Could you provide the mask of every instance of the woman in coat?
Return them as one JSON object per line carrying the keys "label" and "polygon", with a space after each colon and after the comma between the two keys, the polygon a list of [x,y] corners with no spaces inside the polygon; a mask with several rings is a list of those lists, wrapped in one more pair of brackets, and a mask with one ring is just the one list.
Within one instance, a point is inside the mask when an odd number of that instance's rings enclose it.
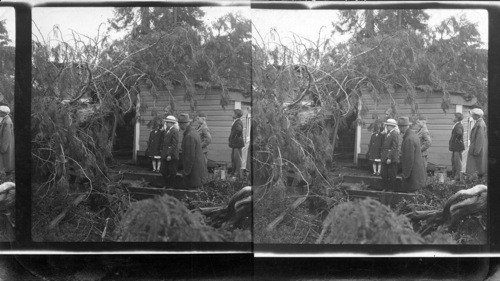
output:
{"label": "woman in coat", "polygon": [[396,130],[397,122],[393,119],[389,119],[384,123],[386,134],[381,150],[381,176],[383,183],[383,188],[389,191],[393,191],[396,187],[397,168],[399,161],[400,148],[399,143],[400,143],[399,138],[400,139],[398,131]]}
{"label": "woman in coat", "polygon": [[487,130],[486,125],[482,117],[484,113],[481,109],[476,108],[470,111],[472,117],[476,122],[472,129],[470,133],[470,145],[468,153],[466,168],[466,173],[470,175],[476,173],[480,177],[484,176],[487,172],[487,156],[488,158],[487,149]]}
{"label": "woman in coat", "polygon": [[165,122],[166,126],[163,139],[163,143],[161,153],[161,158],[163,162],[161,172],[163,176],[165,183],[165,187],[175,187],[172,184],[176,176],[177,172],[179,156],[179,150],[178,146],[179,138],[179,128],[175,117],[170,115],[165,118]]}
{"label": "woman in coat", "polygon": [[204,169],[206,170],[205,174],[208,176],[207,164],[208,162],[208,151],[209,151],[208,147],[212,140],[212,139],[208,126],[206,122],[206,116],[204,113],[200,113],[195,119],[192,126],[194,127],[196,131],[200,134],[201,144],[205,162]]}
{"label": "woman in coat", "polygon": [[9,107],[2,105],[0,108],[0,119],[1,117],[0,126],[0,173],[4,173],[8,174],[14,171],[15,167],[15,160],[14,155],[15,151],[14,146],[14,135],[13,124],[11,119],[9,115],[10,111]]}

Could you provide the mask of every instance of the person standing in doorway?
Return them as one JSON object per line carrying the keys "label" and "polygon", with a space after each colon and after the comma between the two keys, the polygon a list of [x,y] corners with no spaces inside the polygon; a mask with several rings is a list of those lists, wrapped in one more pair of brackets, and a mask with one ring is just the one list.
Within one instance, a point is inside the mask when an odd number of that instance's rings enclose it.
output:
{"label": "person standing in doorway", "polygon": [[171,184],[174,182],[177,172],[179,156],[179,150],[178,146],[179,138],[179,128],[177,120],[174,116],[171,115],[166,117],[164,121],[166,129],[164,133],[163,146],[162,145],[161,155],[162,163],[163,161],[161,172],[163,176],[166,187],[175,187]]}
{"label": "person standing in doorway", "polygon": [[399,154],[400,150],[399,145],[399,134],[396,129],[397,125],[396,121],[393,119],[388,119],[384,124],[387,133],[382,146],[381,153],[381,176],[383,180],[385,190],[393,191],[395,187],[397,171],[397,165],[399,161]]}
{"label": "person standing in doorway", "polygon": [[422,151],[420,145],[420,140],[413,130],[410,129],[409,117],[400,117],[398,120],[398,126],[403,137],[401,148],[401,153],[402,175],[403,180],[402,185],[402,190],[397,190],[395,191],[408,192],[415,192],[424,186],[426,181],[426,173],[424,169],[423,157],[421,156]]}
{"label": "person standing in doorway", "polygon": [[482,178],[487,172],[487,130],[486,125],[483,119],[484,112],[480,108],[475,108],[470,111],[471,117],[476,121],[470,133],[470,145],[467,160],[466,169],[466,173],[470,175],[477,173],[478,177]]}
{"label": "person standing in doorway", "polygon": [[8,175],[12,173],[15,169],[15,163],[14,134],[13,123],[10,116],[10,108],[3,104],[0,108],[0,169],[0,173],[4,173]]}
{"label": "person standing in doorway", "polygon": [[462,180],[462,153],[465,149],[464,140],[463,142],[464,128],[462,124],[463,114],[461,113],[455,113],[453,121],[454,125],[452,129],[451,136],[449,142],[449,149],[452,153],[451,161],[452,167],[452,174],[451,176],[453,180],[458,181]]}
{"label": "person standing in doorway", "polygon": [[235,109],[233,116],[233,122],[230,133],[229,140],[229,146],[232,150],[231,154],[232,172],[232,176],[239,176],[241,168],[242,161],[241,156],[242,158],[242,148],[244,147],[243,130],[243,123],[241,119],[243,112],[239,109]]}
{"label": "person standing in doorway", "polygon": [[424,170],[427,171],[428,155],[428,150],[430,147],[432,143],[431,136],[426,124],[427,120],[425,116],[420,115],[416,121],[416,133],[418,137],[420,142],[421,151],[422,159],[423,157]]}
{"label": "person standing in doorway", "polygon": [[186,112],[182,114],[180,114],[178,122],[180,127],[184,132],[181,148],[182,152],[183,176],[184,185],[188,189],[193,189],[201,187],[206,176],[206,169],[203,168],[205,162],[201,146],[201,141],[199,133],[195,130],[191,124],[193,120],[189,116]]}

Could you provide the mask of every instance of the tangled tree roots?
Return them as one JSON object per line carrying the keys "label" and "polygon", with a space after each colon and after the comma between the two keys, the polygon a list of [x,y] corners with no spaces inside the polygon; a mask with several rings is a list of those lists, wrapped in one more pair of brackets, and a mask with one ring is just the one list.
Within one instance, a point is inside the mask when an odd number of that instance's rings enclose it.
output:
{"label": "tangled tree roots", "polygon": [[178,242],[182,241],[197,242],[222,241],[223,237],[212,228],[203,224],[201,215],[197,213],[191,213],[182,202],[171,196],[165,195],[164,196],[140,201],[131,204],[129,208],[124,215],[121,221],[117,232],[118,236],[118,241],[123,242],[169,242],[174,241]]}
{"label": "tangled tree roots", "polygon": [[323,229],[321,234],[316,243],[335,244],[421,244],[425,243],[424,239],[418,234],[414,232],[408,218],[403,215],[397,215],[386,206],[375,200],[369,198],[361,201],[349,202],[340,204],[333,208],[323,223]]}

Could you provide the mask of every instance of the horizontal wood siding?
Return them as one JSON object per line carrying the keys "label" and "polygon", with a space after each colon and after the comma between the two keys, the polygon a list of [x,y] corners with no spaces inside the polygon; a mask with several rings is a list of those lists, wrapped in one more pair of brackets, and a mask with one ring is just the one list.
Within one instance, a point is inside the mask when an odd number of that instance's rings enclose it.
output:
{"label": "horizontal wood siding", "polygon": [[[428,161],[435,164],[444,165],[451,169],[451,153],[448,145],[453,125],[453,121],[455,110],[455,105],[451,105],[445,114],[441,108],[441,94],[436,93],[426,96],[424,93],[417,97],[416,102],[418,103],[419,113],[423,115],[427,118],[427,126],[430,132],[432,141],[432,145],[429,149],[429,157]],[[376,105],[370,95],[364,93],[363,98],[363,103],[370,110],[363,119],[365,124],[362,128],[361,135],[361,154],[366,154],[368,149],[368,145],[372,132],[367,129],[374,120],[372,114],[376,114],[381,118],[385,117],[384,113],[390,106],[391,100],[384,98]],[[411,116],[411,110],[410,106],[404,103],[404,97],[406,93],[398,92],[395,99],[397,112],[396,118],[402,116]],[[464,118],[463,123],[465,131],[464,140],[466,140],[468,126],[467,124],[469,108],[464,106],[463,109]]]}
{"label": "horizontal wood siding", "polygon": [[[212,138],[212,142],[209,147],[208,158],[215,161],[219,161],[230,162],[230,158],[231,150],[228,146],[228,139],[232,122],[232,117],[235,103],[234,101],[250,102],[250,98],[245,98],[239,93],[235,92],[231,92],[229,105],[224,110],[220,104],[221,95],[219,90],[210,90],[206,96],[204,90],[198,89],[196,110],[203,112],[207,115],[207,123],[209,127]],[[179,113],[192,113],[189,102],[184,101],[184,89],[177,86],[171,94],[164,92],[160,92],[155,96],[151,94],[148,90],[141,89],[141,105],[147,107],[145,111],[141,113],[141,118],[139,150],[145,150],[147,147],[147,143],[151,129],[146,126],[154,118],[152,111],[155,110],[159,113],[163,113],[163,110],[169,102],[169,98],[175,99],[175,110]],[[179,146],[182,140],[182,132],[181,130]],[[242,109],[245,115],[245,106],[242,105]]]}

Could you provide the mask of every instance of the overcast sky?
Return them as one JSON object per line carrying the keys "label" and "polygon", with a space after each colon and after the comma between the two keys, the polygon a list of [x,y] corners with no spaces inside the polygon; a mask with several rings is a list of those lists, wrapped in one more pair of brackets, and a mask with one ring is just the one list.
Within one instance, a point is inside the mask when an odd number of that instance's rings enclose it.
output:
{"label": "overcast sky", "polygon": [[[71,37],[71,30],[91,37],[95,36],[99,26],[102,23],[106,24],[101,27],[101,33],[107,29],[107,20],[114,17],[113,7],[85,8],[87,7],[77,8],[38,8],[34,7],[32,15],[33,20],[36,25],[33,25],[33,34],[39,37],[41,33],[46,38],[52,32],[54,26],[58,25],[66,39]],[[240,12],[242,16],[250,19],[250,11],[249,7],[241,6],[234,6],[230,7],[201,7],[205,12],[204,21],[209,23],[230,12]],[[15,42],[15,17],[13,8],[6,8],[0,7],[0,20],[6,19],[6,26],[11,40]],[[40,30],[40,32],[37,30],[37,26]]]}
{"label": "overcast sky", "polygon": [[6,7],[0,7],[0,21],[6,20],[5,21],[5,26],[7,30],[10,39],[12,40],[12,44],[14,43],[15,39],[14,32],[15,34],[15,12],[14,8]]}
{"label": "overcast sky", "polygon": [[[33,21],[40,30],[40,32],[33,25],[33,32],[37,37],[41,33],[46,36],[52,32],[54,25],[58,25],[66,39],[71,38],[71,30],[91,37],[95,36],[100,25],[103,24],[101,28],[101,32],[107,30],[108,25],[107,20],[114,17],[113,8],[104,7],[102,8],[34,8],[33,13]],[[250,18],[250,11],[248,7],[204,7],[200,8],[206,13],[203,19],[206,23],[210,23],[214,21],[218,18],[230,12],[234,13],[238,12],[246,18]]]}
{"label": "overcast sky", "polygon": [[[202,8],[206,11],[205,20],[210,22],[230,11],[239,10],[245,17],[252,18],[253,26],[264,38],[272,27],[279,31],[282,40],[290,36],[293,32],[301,36],[313,39],[317,39],[319,29],[323,26],[322,36],[328,36],[332,30],[331,23],[337,16],[337,10],[251,10],[247,7],[213,7],[209,8]],[[41,30],[42,36],[47,36],[55,25],[59,25],[60,29],[69,36],[71,29],[83,34],[92,35],[97,31],[97,27],[102,23],[106,23],[109,18],[113,17],[113,8],[33,8],[33,19]],[[488,38],[488,14],[486,10],[427,10],[430,16],[429,23],[432,27],[448,16],[465,14],[470,21],[478,24],[482,40],[487,48]],[[15,24],[13,8],[1,7],[0,12],[0,20],[6,19],[6,26],[11,40],[15,41]],[[34,26],[33,34],[40,35]]]}
{"label": "overcast sky", "polygon": [[[278,32],[283,43],[286,43],[291,38],[293,33],[315,41],[318,39],[318,33],[321,27],[324,26],[321,33],[322,39],[331,34],[332,28],[332,23],[338,16],[337,14],[338,10],[259,10],[253,9],[251,14],[255,41],[261,41],[260,36],[266,41],[270,39],[268,35],[272,27]],[[425,10],[430,16],[428,22],[430,26],[434,26],[438,24],[443,20],[451,16],[458,16],[465,14],[469,21],[478,24],[478,29],[485,48],[487,48],[488,38],[488,14],[486,10],[461,10],[442,9],[438,10]],[[260,34],[259,36],[256,31]]]}

